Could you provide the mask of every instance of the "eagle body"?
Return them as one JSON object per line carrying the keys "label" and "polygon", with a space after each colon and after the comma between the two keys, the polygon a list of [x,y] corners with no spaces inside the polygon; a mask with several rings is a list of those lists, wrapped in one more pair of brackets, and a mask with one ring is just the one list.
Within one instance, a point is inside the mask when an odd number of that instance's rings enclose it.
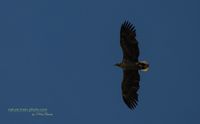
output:
{"label": "eagle body", "polygon": [[145,72],[145,69],[149,68],[147,66],[149,65],[144,61],[134,62],[128,61],[124,61],[121,63],[115,65],[118,66],[124,70],[144,70]]}
{"label": "eagle body", "polygon": [[137,70],[138,66],[137,68],[137,63],[127,62],[123,62],[115,65],[118,66],[124,70]]}
{"label": "eagle body", "polygon": [[149,66],[149,64],[145,61],[139,61],[138,59],[139,55],[139,51],[138,42],[136,39],[136,32],[135,28],[130,22],[126,21],[121,25],[120,34],[120,43],[123,53],[123,58],[121,63],[114,64],[117,66],[123,69],[123,78],[121,87],[122,89],[122,96],[123,100],[127,106],[131,109],[133,109],[136,107],[138,100],[138,95],[137,91],[138,91],[140,86],[139,85],[140,79],[139,70],[144,70],[144,71],[148,70]]}

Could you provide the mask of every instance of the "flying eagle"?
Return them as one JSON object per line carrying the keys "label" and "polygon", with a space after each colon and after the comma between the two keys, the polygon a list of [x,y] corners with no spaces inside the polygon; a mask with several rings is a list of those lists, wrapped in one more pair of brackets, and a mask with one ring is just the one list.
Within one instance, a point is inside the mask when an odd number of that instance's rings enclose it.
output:
{"label": "flying eagle", "polygon": [[120,36],[120,43],[123,53],[123,58],[121,63],[114,64],[117,66],[123,69],[123,79],[121,87],[122,89],[122,97],[125,103],[130,109],[134,109],[136,107],[138,100],[138,94],[137,92],[139,88],[139,83],[140,79],[139,70],[147,71],[149,67],[149,64],[145,61],[138,61],[139,53],[138,41],[136,39],[136,32],[135,28],[130,22],[126,21],[121,25]]}

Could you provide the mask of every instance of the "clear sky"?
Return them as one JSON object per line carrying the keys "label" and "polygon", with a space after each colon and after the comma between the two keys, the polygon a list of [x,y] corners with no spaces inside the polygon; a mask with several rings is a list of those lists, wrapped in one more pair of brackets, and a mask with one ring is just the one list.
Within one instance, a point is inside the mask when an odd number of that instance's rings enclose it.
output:
{"label": "clear sky", "polygon": [[[200,69],[199,65],[200,61],[200,9],[198,0],[100,0],[20,0],[0,0],[0,7],[0,100],[0,124],[10,124],[14,123],[23,124],[42,124],[46,123],[51,124],[153,124],[200,124],[200,104],[200,78],[199,80]],[[149,61],[151,67],[147,73],[141,72],[141,80],[139,94],[139,102],[136,109],[132,111],[124,104],[121,95],[122,70],[112,65],[122,60],[122,53],[119,43],[119,34],[120,26],[127,19],[136,26],[137,34],[141,52],[140,59]],[[47,108],[49,113],[53,113],[54,117],[46,116],[31,116],[31,113],[25,112],[8,112],[8,108]]]}

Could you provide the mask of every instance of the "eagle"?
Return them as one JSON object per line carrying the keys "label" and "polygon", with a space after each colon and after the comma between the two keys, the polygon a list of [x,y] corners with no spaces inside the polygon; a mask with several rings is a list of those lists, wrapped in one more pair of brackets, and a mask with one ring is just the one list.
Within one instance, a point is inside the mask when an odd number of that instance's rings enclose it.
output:
{"label": "eagle", "polygon": [[138,41],[136,39],[136,32],[135,28],[129,21],[125,21],[121,26],[120,33],[120,43],[122,50],[123,54],[123,58],[121,62],[116,64],[115,65],[123,69],[123,78],[121,86],[122,90],[122,96],[123,100],[128,107],[133,110],[136,106],[138,102],[138,93],[137,93],[140,86],[139,84],[140,80],[140,77],[139,70],[147,71],[149,67],[149,64],[145,61],[139,61],[138,58],[140,53],[138,45]]}

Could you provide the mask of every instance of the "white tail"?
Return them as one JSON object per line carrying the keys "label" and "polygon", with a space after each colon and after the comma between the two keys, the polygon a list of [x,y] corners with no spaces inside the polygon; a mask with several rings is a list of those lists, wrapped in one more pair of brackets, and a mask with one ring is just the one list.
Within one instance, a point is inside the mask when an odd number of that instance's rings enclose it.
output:
{"label": "white tail", "polygon": [[[149,68],[148,66],[147,68],[140,70],[146,72],[147,70],[148,72]],[[142,63],[149,65],[147,61],[139,61]]]}

